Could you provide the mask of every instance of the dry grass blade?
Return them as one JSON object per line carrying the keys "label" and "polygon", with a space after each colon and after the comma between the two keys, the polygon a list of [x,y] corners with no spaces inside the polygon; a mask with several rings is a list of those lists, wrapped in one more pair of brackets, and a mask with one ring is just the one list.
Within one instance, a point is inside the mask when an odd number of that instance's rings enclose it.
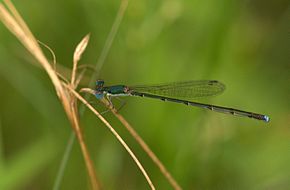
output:
{"label": "dry grass blade", "polygon": [[10,0],[4,0],[5,3],[13,15],[16,21],[23,30],[28,37],[34,41],[36,41],[35,37],[33,35],[24,21],[21,16],[18,12],[17,10],[11,2]]}
{"label": "dry grass blade", "polygon": [[[89,153],[86,146],[79,124],[78,115],[79,117],[77,104],[77,100],[75,97],[72,93],[69,93],[70,95],[72,110],[72,112],[75,117],[73,117],[74,119],[74,124],[75,134],[76,134],[80,144],[82,151],[83,149],[83,154],[85,158],[85,160],[87,160],[86,164],[88,169],[89,175],[96,179],[96,175],[95,171],[93,167],[93,163],[91,159],[90,158]],[[88,33],[77,46],[74,53],[73,58],[73,65],[72,76],[70,85],[74,90],[77,86],[75,79],[76,81],[77,66],[80,59],[88,44],[90,35]],[[98,188],[98,184],[92,184],[94,188]]]}
{"label": "dry grass blade", "polygon": [[90,34],[87,34],[77,46],[74,53],[73,60],[73,67],[71,80],[71,84],[72,86],[76,86],[75,84],[77,68],[78,61],[80,60],[82,55],[86,48],[88,44],[90,36]]}
{"label": "dry grass blade", "polygon": [[[70,113],[69,107],[69,103],[67,99],[67,95],[65,91],[64,91],[60,82],[58,78],[47,59],[46,59],[38,45],[37,40],[36,42],[35,38],[30,38],[30,35],[26,34],[26,33],[22,28],[6,9],[1,2],[0,7],[0,18],[2,21],[6,26],[21,42],[28,50],[37,60],[44,68],[47,72],[53,83],[55,87],[56,91],[64,106],[66,113]],[[70,120],[72,119],[69,115],[71,114],[68,114]]]}
{"label": "dry grass blade", "polygon": [[[115,36],[119,27],[124,14],[126,10],[128,4],[128,0],[122,0],[118,13],[114,22],[111,30],[107,39],[104,47],[101,53],[101,54],[100,58],[99,58],[95,68],[93,69],[96,70],[98,71],[96,73],[95,71],[95,75],[89,79],[89,86],[91,86],[96,79],[101,68],[107,55]],[[80,81],[80,80],[82,77],[82,72],[81,74],[75,83],[75,86],[77,86]],[[62,173],[60,169],[57,179],[58,178],[62,178]],[[83,113],[84,107],[81,107],[80,112]],[[73,71],[74,75],[75,75],[76,71]]]}
{"label": "dry grass blade", "polygon": [[139,135],[131,126],[122,115],[119,114],[116,109],[111,109],[112,112],[129,132],[142,148],[148,155],[160,170],[161,172],[172,186],[175,190],[180,190],[182,189],[175,179],[174,179],[170,173],[158,158],[145,142]]}
{"label": "dry grass blade", "polygon": [[[76,49],[74,56],[74,63],[72,75],[71,86],[65,84],[66,88],[63,88],[62,83],[59,79],[55,70],[53,69],[41,50],[35,38],[10,1],[6,0],[7,6],[9,7],[15,18],[6,10],[6,9],[1,2],[0,7],[0,18],[6,26],[22,43],[37,60],[47,72],[53,83],[67,115],[77,136],[83,153],[93,189],[99,189],[99,184],[96,179],[96,176],[92,161],[90,158],[89,153],[86,146],[79,123],[78,114],[75,96],[79,99],[101,119],[126,149],[142,172],[151,188],[152,189],[156,189],[145,170],[134,154],[124,141],[105,119],[90,105],[79,94],[74,91],[74,85],[76,74],[77,64],[88,42],[89,35],[85,37]],[[104,57],[100,59],[102,63],[103,62],[108,50],[112,43],[111,39],[112,40],[119,26],[122,17],[129,1],[123,0],[122,5],[120,9],[118,14],[120,15],[116,21],[109,38],[110,39],[107,44],[107,47],[103,53]]]}
{"label": "dry grass blade", "polygon": [[76,100],[77,99],[73,98],[74,102],[73,104],[72,111],[75,117],[73,117],[74,121],[74,125],[73,129],[75,130],[75,133],[77,136],[78,141],[81,147],[82,152],[86,162],[85,163],[87,167],[88,172],[91,179],[91,184],[93,189],[95,190],[100,189],[100,184],[97,180],[97,178],[93,164],[93,162],[90,157],[90,155],[85,142],[84,140],[83,133],[82,133],[80,125],[79,126],[78,113],[76,107]]}
{"label": "dry grass blade", "polygon": [[[161,172],[172,186],[175,190],[179,190],[183,189],[181,187],[162,163],[154,153],[140,136],[132,127],[124,117],[121,114],[120,115],[114,107],[113,110],[107,101],[102,101],[108,109],[110,109],[112,112],[118,119],[129,132],[147,154],[152,160],[160,170]],[[81,92],[85,92],[94,95],[95,91],[89,88],[83,88],[79,91]]]}
{"label": "dry grass blade", "polygon": [[13,5],[10,1],[6,0],[6,4],[14,16],[14,18],[1,2],[0,4],[0,19],[5,25],[19,40],[36,59],[45,70],[48,74],[56,90],[56,92],[62,103],[65,111],[73,128],[77,135],[81,148],[85,161],[89,175],[91,184],[93,189],[95,190],[99,189],[99,184],[97,180],[93,164],[90,158],[89,153],[85,144],[82,132],[81,132],[78,120],[78,115],[76,107],[76,100],[74,96],[71,96],[70,92],[68,92],[66,88],[63,88],[62,84],[58,77],[56,71],[52,67],[48,60],[47,60],[39,46],[37,41]]}
{"label": "dry grass blade", "polygon": [[57,62],[55,53],[53,51],[49,46],[42,42],[38,40],[37,39],[38,43],[39,43],[43,46],[48,50],[49,50],[49,51],[51,54],[53,58],[53,67],[56,72],[56,64]]}
{"label": "dry grass blade", "polygon": [[[133,159],[145,177],[147,181],[151,188],[151,189],[155,189],[155,188],[152,182],[147,173],[135,155],[129,147],[121,137],[114,129],[107,120],[90,105],[86,100],[75,91],[68,85],[63,84],[77,97],[75,98],[77,98],[85,105],[101,120],[110,130],[123,146],[127,151]],[[80,91],[84,92],[93,93],[95,92],[91,89],[87,88],[84,88]]]}

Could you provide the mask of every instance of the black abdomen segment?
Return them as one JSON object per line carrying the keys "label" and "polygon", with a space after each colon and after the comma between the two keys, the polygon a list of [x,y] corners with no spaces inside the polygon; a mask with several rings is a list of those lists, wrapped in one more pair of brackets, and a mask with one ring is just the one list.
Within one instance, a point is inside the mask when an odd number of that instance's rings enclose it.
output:
{"label": "black abdomen segment", "polygon": [[247,117],[252,118],[259,120],[261,120],[267,122],[270,120],[268,116],[251,112],[244,111],[232,108],[230,108],[219,106],[212,105],[189,101],[166,97],[144,93],[134,92],[130,92],[131,95],[136,96],[146,97],[150,98],[159,99],[164,101],[168,101],[177,103],[181,103],[187,105],[208,109],[214,111],[227,114],[231,114],[231,115]]}

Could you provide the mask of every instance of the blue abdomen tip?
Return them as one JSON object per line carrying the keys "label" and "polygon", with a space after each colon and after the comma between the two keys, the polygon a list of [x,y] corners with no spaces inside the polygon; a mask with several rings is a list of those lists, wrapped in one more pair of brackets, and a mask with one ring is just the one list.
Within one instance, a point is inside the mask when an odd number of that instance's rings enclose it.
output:
{"label": "blue abdomen tip", "polygon": [[267,122],[271,121],[270,120],[270,118],[269,117],[265,115],[264,117],[264,121]]}

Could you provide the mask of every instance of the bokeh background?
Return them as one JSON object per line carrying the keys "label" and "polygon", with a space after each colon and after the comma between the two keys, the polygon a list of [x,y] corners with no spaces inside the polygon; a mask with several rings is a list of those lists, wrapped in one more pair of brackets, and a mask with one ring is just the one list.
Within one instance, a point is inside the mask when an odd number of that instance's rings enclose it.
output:
{"label": "bokeh background", "polygon": [[[176,0],[130,1],[123,20],[100,74],[107,84],[147,84],[186,80],[215,79],[224,82],[227,88],[222,95],[197,101],[233,107],[268,115],[272,118],[270,123],[226,115],[186,106],[138,97],[124,98],[126,106],[120,111],[144,139],[184,189],[290,189],[290,17],[290,2],[286,0],[264,1],[260,0],[218,1],[212,0],[196,1]],[[32,64],[35,60],[1,22],[0,32],[0,189],[52,189],[71,134],[72,130],[51,83],[46,73]],[[71,68],[74,48],[87,33],[91,34],[90,43],[80,63],[95,65],[100,55],[120,5],[119,0],[92,0],[50,1],[27,0],[13,2],[37,38],[51,47],[57,56],[58,64]],[[116,139],[92,113],[85,111],[82,117],[82,124],[88,146],[104,189],[149,189],[148,185],[132,159]],[[75,141],[65,169],[63,178],[60,184],[60,189],[90,189],[88,177],[79,144]],[[106,117],[132,148],[150,175],[157,189],[170,189],[171,187],[151,160],[111,114],[107,112]],[[99,110],[105,110],[100,105],[96,105]],[[49,58],[48,51],[44,50]]]}

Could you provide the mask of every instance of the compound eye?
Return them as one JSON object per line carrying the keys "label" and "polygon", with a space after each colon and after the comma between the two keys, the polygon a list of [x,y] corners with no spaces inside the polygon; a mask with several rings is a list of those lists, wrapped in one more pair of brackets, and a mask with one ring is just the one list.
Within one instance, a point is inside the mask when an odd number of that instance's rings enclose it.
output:
{"label": "compound eye", "polygon": [[96,81],[96,85],[99,89],[99,87],[103,87],[104,83],[104,80],[98,80]]}

